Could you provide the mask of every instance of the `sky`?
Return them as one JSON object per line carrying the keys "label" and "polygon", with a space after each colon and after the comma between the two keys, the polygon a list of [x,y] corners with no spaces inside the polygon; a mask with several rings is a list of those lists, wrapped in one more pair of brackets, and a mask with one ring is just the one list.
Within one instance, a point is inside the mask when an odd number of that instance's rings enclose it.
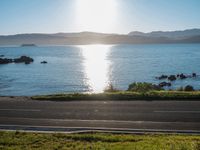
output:
{"label": "sky", "polygon": [[137,31],[148,32],[161,30],[163,31],[182,30],[194,28],[200,28],[200,0],[0,0],[0,34],[5,35],[25,33],[46,33],[69,32],[78,32],[87,31],[109,33],[113,33],[126,34],[132,31]]}

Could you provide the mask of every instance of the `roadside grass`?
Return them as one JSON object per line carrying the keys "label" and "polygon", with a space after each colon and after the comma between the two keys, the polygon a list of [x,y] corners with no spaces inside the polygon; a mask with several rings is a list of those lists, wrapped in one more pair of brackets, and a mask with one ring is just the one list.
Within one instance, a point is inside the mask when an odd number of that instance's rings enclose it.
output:
{"label": "roadside grass", "polygon": [[200,150],[200,136],[180,135],[155,135],[151,134],[145,135],[134,135],[112,134],[97,133],[83,134],[71,134],[45,133],[47,134],[41,133],[33,133],[17,132],[19,131],[13,132],[6,132],[0,131],[0,149],[6,150],[11,149],[19,150],[24,149],[52,150],[94,150],[152,150]]}
{"label": "roadside grass", "polygon": [[128,91],[124,91],[108,92],[100,93],[94,94],[96,93],[86,94],[82,93],[64,94],[46,95],[36,96],[30,97],[34,100],[48,100],[61,101],[80,100],[131,100],[129,101],[134,100],[200,100],[200,91],[192,91],[188,92],[184,91],[170,91],[163,90],[159,91],[154,91],[140,92]]}

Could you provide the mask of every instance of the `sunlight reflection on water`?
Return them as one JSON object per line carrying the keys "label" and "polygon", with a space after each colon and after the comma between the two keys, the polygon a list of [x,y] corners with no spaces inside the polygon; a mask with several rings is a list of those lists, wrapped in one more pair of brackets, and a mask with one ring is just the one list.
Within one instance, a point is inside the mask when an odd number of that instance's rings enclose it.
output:
{"label": "sunlight reflection on water", "polygon": [[91,92],[100,93],[98,92],[103,92],[103,91],[107,86],[109,83],[109,77],[108,77],[110,61],[107,58],[108,55],[110,51],[111,46],[107,45],[84,45],[79,47],[82,49],[82,53],[84,61],[84,70],[86,78],[86,83],[89,87]]}

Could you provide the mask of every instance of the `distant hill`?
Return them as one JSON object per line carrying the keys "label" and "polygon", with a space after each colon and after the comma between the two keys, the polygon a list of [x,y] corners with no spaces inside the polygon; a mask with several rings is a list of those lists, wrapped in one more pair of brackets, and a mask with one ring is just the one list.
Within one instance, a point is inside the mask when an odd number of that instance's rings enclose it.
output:
{"label": "distant hill", "polygon": [[45,34],[35,34],[37,33],[29,34],[21,34],[4,36],[0,36],[0,45],[19,45],[26,44],[47,45],[65,45],[98,44],[138,44],[169,43],[200,43],[200,29],[189,29],[191,30],[177,31],[164,32],[162,31],[156,31],[148,33],[139,32],[137,31],[131,32],[127,35],[113,34],[98,33],[92,32],[69,33],[65,33]]}
{"label": "distant hill", "polygon": [[138,32],[139,31],[130,32],[129,35],[132,36],[138,36],[153,37],[163,37],[175,39],[182,39],[189,38],[195,36],[199,36],[200,34],[200,29],[189,29],[191,30],[177,31],[170,31],[166,32],[160,31],[156,31],[148,33]]}

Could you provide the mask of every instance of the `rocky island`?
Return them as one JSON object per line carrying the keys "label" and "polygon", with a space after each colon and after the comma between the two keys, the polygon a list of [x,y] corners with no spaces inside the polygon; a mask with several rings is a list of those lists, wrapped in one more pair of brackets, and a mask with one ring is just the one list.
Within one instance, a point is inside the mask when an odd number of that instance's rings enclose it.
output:
{"label": "rocky island", "polygon": [[33,62],[35,60],[33,58],[26,56],[21,56],[21,57],[13,59],[5,58],[0,58],[0,64],[4,64],[15,63],[22,63],[29,64]]}
{"label": "rocky island", "polygon": [[22,44],[21,47],[36,47],[36,45],[34,44]]}

